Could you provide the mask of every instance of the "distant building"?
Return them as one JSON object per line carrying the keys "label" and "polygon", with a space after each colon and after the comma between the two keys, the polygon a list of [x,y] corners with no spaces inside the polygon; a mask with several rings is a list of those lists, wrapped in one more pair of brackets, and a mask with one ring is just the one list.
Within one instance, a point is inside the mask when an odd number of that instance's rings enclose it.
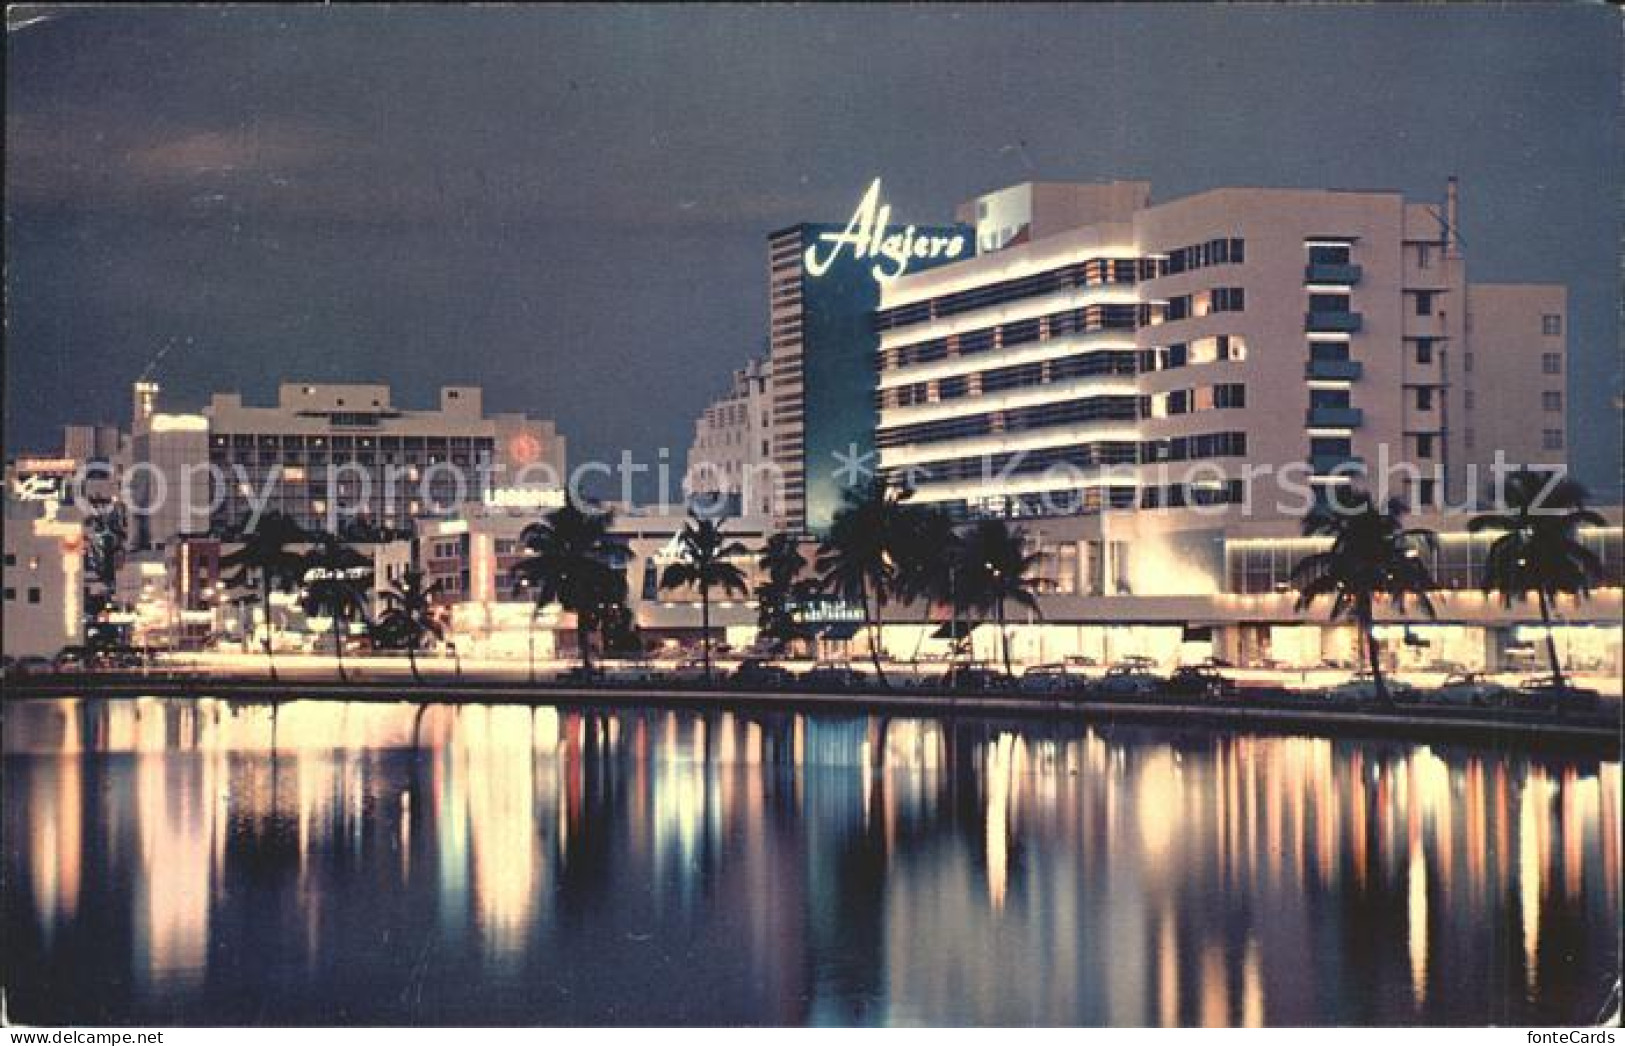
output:
{"label": "distant building", "polygon": [[64,647],[81,643],[83,633],[83,538],[78,521],[58,518],[55,509],[37,502],[16,501],[8,494],[4,497],[3,628],[0,632],[0,652],[9,657],[54,656]]}
{"label": "distant building", "polygon": [[776,493],[773,470],[770,371],[766,360],[752,359],[744,368],[734,371],[729,392],[709,405],[695,422],[695,436],[688,453],[684,490],[688,497],[716,505],[729,515],[745,514],[767,516],[772,513]]}
{"label": "distant building", "polygon": [[216,394],[203,412],[169,415],[158,410],[158,386],[144,382],[137,386],[132,441],[132,489],[136,492],[137,547],[160,547],[182,534],[225,533],[258,511],[282,511],[307,529],[326,530],[355,519],[383,529],[405,528],[416,517],[453,514],[464,500],[479,501],[495,490],[528,484],[557,486],[565,479],[566,443],[552,423],[513,413],[486,415],[481,388],[461,386],[443,388],[435,410],[403,409],[392,404],[390,387],[380,384],[281,384],[275,406],[244,405],[240,394]]}

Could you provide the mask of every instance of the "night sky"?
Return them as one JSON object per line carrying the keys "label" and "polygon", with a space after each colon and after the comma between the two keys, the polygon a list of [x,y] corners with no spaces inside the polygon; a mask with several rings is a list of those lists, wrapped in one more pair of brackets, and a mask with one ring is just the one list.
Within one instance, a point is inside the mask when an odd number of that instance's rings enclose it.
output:
{"label": "night sky", "polygon": [[270,403],[280,380],[389,380],[398,406],[429,406],[440,384],[483,384],[489,407],[555,418],[571,442],[571,460],[686,451],[694,415],[726,386],[728,371],[766,344],[765,234],[801,220],[845,220],[869,179],[881,174],[899,220],[946,220],[961,199],[1017,181],[1148,178],[1159,201],[1221,184],[1392,189],[1437,201],[1448,173],[1462,177],[1462,227],[1473,280],[1565,282],[1571,301],[1569,400],[1576,468],[1600,495],[1618,496],[1620,15],[1602,5],[1452,9],[1165,7],[759,7],[10,9],[7,45],[7,450],[55,448],[66,421],[128,421],[129,384],[151,363],[171,409],[197,409],[215,389]]}

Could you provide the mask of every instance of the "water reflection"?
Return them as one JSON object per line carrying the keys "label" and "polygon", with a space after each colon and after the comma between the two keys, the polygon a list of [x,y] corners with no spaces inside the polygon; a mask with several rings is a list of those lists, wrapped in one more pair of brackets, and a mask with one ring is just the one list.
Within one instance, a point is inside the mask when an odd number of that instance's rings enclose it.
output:
{"label": "water reflection", "polygon": [[1513,756],[1483,750],[1186,731],[918,719],[512,706],[196,700],[13,702],[5,708],[6,996],[16,1019],[48,1023],[937,1023],[1040,1024],[1567,1023],[1592,1019],[1619,962],[1620,764]]}

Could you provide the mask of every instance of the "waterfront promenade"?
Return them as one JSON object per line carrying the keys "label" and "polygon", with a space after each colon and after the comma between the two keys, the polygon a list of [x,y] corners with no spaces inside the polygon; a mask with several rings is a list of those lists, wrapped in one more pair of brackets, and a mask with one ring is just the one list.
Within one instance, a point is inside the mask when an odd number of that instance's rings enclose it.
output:
{"label": "waterfront promenade", "polygon": [[1386,709],[1369,702],[1327,700],[1315,691],[1244,682],[1236,696],[1219,699],[1171,695],[1129,698],[1085,694],[965,693],[902,672],[888,689],[873,682],[856,689],[822,690],[806,686],[781,689],[746,687],[728,682],[720,669],[714,682],[665,680],[577,683],[558,678],[553,662],[532,682],[469,671],[460,679],[436,662],[422,683],[413,681],[401,660],[398,672],[380,670],[397,659],[357,659],[348,682],[340,682],[325,658],[289,658],[279,662],[277,683],[245,662],[226,672],[171,665],[144,673],[96,673],[27,677],[5,682],[7,699],[78,697],[231,698],[253,702],[294,699],[447,704],[536,704],[737,709],[778,709],[895,715],[953,715],[1017,719],[1068,719],[1097,722],[1162,723],[1316,735],[1365,736],[1559,750],[1616,758],[1621,750],[1621,703],[1605,696],[1598,711],[1557,714],[1534,710],[1478,708],[1417,703]]}

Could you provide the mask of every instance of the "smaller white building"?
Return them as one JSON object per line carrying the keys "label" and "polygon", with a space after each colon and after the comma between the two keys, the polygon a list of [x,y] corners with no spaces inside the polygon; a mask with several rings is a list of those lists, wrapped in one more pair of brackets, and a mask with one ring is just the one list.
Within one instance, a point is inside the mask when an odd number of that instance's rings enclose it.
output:
{"label": "smaller white building", "polygon": [[0,631],[0,650],[9,657],[53,656],[66,646],[81,644],[83,624],[83,536],[79,522],[61,519],[47,503],[16,501],[8,495],[5,499],[3,579],[4,627]]}
{"label": "smaller white building", "polygon": [[683,493],[691,499],[707,502],[729,514],[771,517],[778,489],[772,454],[772,424],[770,371],[765,359],[753,359],[743,368],[734,371],[729,392],[708,406],[696,421],[694,439],[688,453]]}

